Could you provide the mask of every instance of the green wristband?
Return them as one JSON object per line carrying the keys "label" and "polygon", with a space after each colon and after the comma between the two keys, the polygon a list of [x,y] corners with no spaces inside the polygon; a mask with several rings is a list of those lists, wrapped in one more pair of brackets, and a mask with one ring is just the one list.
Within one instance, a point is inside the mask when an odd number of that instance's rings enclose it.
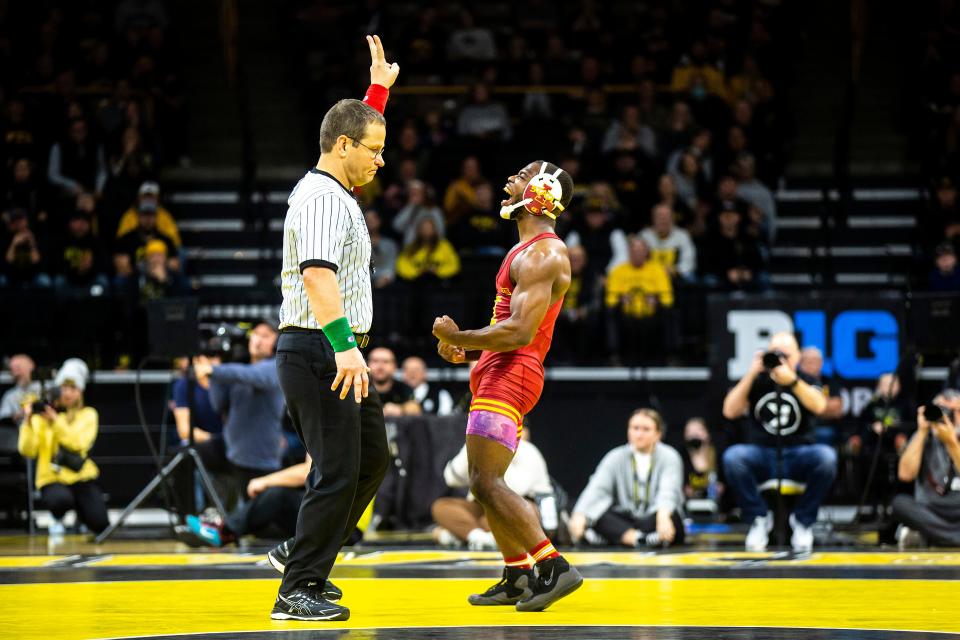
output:
{"label": "green wristband", "polygon": [[335,352],[343,352],[357,347],[357,343],[349,323],[344,316],[322,327],[322,331],[331,344]]}

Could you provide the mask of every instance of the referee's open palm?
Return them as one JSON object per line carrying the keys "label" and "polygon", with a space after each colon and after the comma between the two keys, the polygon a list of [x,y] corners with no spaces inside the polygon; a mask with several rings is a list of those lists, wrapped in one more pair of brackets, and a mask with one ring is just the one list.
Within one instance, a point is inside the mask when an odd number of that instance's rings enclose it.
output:
{"label": "referee's open palm", "polygon": [[359,404],[363,398],[368,396],[369,379],[368,374],[369,369],[359,349],[355,348],[349,350],[335,353],[335,358],[337,369],[336,377],[330,389],[335,391],[343,383],[340,392],[340,400],[345,399],[352,388],[355,401]]}

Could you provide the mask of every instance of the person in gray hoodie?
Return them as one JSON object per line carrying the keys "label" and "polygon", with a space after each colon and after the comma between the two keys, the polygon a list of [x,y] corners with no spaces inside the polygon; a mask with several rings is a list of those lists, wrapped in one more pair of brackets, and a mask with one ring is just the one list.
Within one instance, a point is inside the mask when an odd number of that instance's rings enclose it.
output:
{"label": "person in gray hoodie", "polygon": [[631,547],[642,546],[658,547],[681,544],[685,541],[682,518],[683,498],[683,463],[680,454],[673,448],[661,442],[666,425],[659,413],[652,409],[640,408],[631,413],[627,428],[628,443],[615,448],[604,456],[575,505],[569,523],[571,537],[576,542],[583,538],[589,528],[607,542]]}

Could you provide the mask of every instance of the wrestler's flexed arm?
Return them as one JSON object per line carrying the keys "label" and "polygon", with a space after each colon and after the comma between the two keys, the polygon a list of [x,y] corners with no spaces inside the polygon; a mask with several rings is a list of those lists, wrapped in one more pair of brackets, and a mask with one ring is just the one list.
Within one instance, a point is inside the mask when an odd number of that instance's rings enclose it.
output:
{"label": "wrestler's flexed arm", "polygon": [[548,242],[543,242],[544,247],[532,246],[517,266],[517,283],[511,298],[511,315],[507,319],[477,330],[460,330],[456,323],[447,316],[436,318],[433,327],[433,334],[442,343],[456,347],[466,352],[475,351],[509,352],[531,344],[552,302],[562,297],[569,285],[570,278],[569,261],[564,252],[558,250]]}

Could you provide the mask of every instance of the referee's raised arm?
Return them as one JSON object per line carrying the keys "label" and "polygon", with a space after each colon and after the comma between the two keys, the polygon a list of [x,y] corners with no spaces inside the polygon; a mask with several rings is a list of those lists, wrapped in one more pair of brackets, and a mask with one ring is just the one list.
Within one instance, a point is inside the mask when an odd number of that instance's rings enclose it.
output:
{"label": "referee's raised arm", "polygon": [[[368,394],[368,370],[353,333],[365,333],[369,328],[369,314],[363,313],[369,306],[369,273],[353,273],[368,269],[356,248],[348,252],[347,247],[360,231],[350,202],[345,203],[343,193],[322,193],[318,188],[316,197],[297,198],[297,193],[310,188],[300,184],[291,196],[291,209],[295,201],[299,206],[289,232],[292,237],[289,249],[295,253],[301,282],[285,288],[285,307],[288,288],[291,294],[306,298],[308,305],[299,304],[300,311],[309,310],[306,326],[295,320],[286,324],[303,328],[320,327],[336,352],[337,374],[331,389],[340,388],[341,400],[352,390],[357,403]],[[320,137],[321,155],[314,171],[335,180],[347,195],[354,188],[369,182],[384,164],[385,122],[382,115],[389,91],[399,72],[399,65],[386,62],[383,46],[378,36],[366,36],[371,55],[370,86],[363,100],[342,100],[330,109],[323,120]]]}

